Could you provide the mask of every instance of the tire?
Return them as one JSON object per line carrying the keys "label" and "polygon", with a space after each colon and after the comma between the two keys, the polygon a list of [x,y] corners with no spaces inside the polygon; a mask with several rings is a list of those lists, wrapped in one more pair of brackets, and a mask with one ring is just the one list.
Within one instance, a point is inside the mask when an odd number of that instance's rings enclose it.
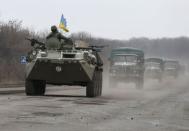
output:
{"label": "tire", "polygon": [[26,95],[31,96],[41,96],[45,94],[46,84],[46,82],[45,81],[35,80],[26,80],[25,85],[25,91]]}
{"label": "tire", "polygon": [[99,96],[103,95],[102,94],[102,79],[103,79],[102,75],[102,71],[99,71]]}
{"label": "tire", "polygon": [[137,78],[135,83],[136,85],[137,90],[138,89],[142,89],[144,85],[144,79],[140,77],[138,78]]}
{"label": "tire", "polygon": [[96,71],[96,79],[94,83],[95,89],[95,97],[98,96],[99,92],[99,73],[100,72]]}
{"label": "tire", "polygon": [[98,96],[98,71],[96,70],[95,69],[92,80],[88,83],[87,82],[86,92],[86,96],[89,97],[94,97]]}
{"label": "tire", "polygon": [[102,72],[103,71],[99,70],[97,72],[97,82],[98,80],[97,84],[98,83],[97,88],[98,92],[97,90],[97,96],[101,96],[102,92]]}

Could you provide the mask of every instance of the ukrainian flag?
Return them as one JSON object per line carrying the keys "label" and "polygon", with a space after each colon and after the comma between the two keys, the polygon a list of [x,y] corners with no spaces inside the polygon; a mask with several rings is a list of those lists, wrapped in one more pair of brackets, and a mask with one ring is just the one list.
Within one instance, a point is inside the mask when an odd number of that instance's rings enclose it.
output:
{"label": "ukrainian flag", "polygon": [[63,15],[64,14],[62,14],[59,26],[59,28],[63,29],[65,32],[69,32],[69,30],[67,28],[67,24],[66,20]]}

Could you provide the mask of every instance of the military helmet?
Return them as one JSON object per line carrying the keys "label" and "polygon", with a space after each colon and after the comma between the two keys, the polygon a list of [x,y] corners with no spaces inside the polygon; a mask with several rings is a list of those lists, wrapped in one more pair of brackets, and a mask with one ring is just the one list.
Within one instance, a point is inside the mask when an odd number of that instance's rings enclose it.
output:
{"label": "military helmet", "polygon": [[54,25],[52,26],[51,27],[51,31],[53,32],[57,32],[58,30],[56,26]]}

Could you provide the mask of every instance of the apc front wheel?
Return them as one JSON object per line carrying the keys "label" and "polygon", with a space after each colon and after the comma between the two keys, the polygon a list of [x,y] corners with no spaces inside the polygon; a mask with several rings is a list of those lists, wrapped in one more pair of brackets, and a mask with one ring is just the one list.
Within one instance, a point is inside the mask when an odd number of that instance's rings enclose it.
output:
{"label": "apc front wheel", "polygon": [[87,84],[86,91],[86,96],[89,97],[96,97],[98,94],[98,74],[96,70],[95,70],[93,75],[93,79]]}
{"label": "apc front wheel", "polygon": [[40,96],[45,94],[46,84],[46,82],[45,81],[37,80],[29,80],[27,79],[25,83],[25,91],[26,95],[31,96]]}
{"label": "apc front wheel", "polygon": [[102,94],[102,78],[103,80],[102,75],[102,71],[99,71],[99,92],[98,96],[101,96]]}

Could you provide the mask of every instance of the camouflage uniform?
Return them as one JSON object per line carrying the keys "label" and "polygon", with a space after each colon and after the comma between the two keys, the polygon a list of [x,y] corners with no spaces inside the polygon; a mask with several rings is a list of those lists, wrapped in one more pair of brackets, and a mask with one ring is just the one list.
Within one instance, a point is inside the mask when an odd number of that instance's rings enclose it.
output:
{"label": "camouflage uniform", "polygon": [[56,26],[52,26],[51,29],[52,32],[46,37],[47,41],[49,38],[53,38],[51,37],[57,38],[60,42],[61,39],[66,40],[68,40],[68,38],[67,38],[60,33],[58,31]]}
{"label": "camouflage uniform", "polygon": [[51,50],[58,49],[65,49],[63,48],[69,47],[71,50],[73,46],[73,44],[72,40],[64,36],[59,32],[58,31],[56,26],[52,26],[51,29],[52,32],[46,37],[46,45],[47,49],[53,49]]}

